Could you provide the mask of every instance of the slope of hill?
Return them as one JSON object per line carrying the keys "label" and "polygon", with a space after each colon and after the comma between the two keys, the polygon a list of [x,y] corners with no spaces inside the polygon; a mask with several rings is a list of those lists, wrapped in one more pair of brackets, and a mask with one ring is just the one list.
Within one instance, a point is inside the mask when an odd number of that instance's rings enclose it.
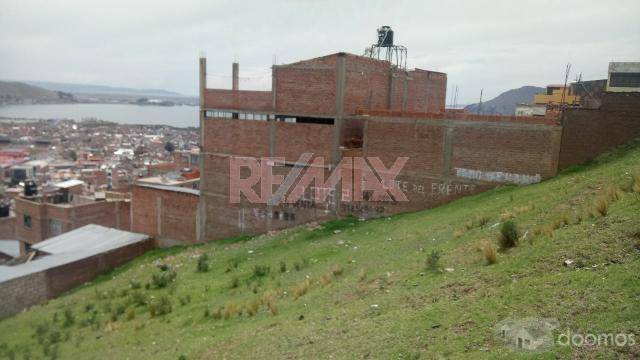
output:
{"label": "slope of hill", "polygon": [[[542,92],[546,89],[533,86],[524,86],[517,89],[512,89],[505,92],[493,99],[482,103],[480,111],[481,114],[491,114],[514,115],[517,104],[522,103],[531,103],[535,94]],[[474,114],[478,113],[479,107],[478,103],[472,104],[465,107],[469,112]]]}
{"label": "slope of hill", "polygon": [[[556,342],[546,353],[517,352],[502,343],[495,327],[503,319],[532,317],[556,319],[559,325],[554,337],[571,330],[571,334],[640,334],[640,192],[640,140],[584,166],[575,167],[548,181],[524,187],[503,187],[426,211],[367,221],[347,219],[270,234],[203,245],[154,251],[64,296],[0,322],[0,348],[4,355],[58,356],[65,358],[136,358],[145,359],[286,358],[639,358],[640,346],[565,346]],[[510,218],[521,232],[517,247],[498,253],[496,264],[488,265],[481,249],[496,245],[500,227]]]}
{"label": "slope of hill", "polygon": [[79,84],[37,81],[29,81],[26,83],[54,91],[61,91],[76,94],[91,94],[114,95],[156,96],[171,97],[179,97],[184,95],[175,92],[159,89],[139,89],[123,87],[116,87],[100,85]]}
{"label": "slope of hill", "polygon": [[70,94],[59,91],[52,91],[35,86],[19,82],[0,81],[0,105],[17,104],[57,103],[75,102],[73,96]]}

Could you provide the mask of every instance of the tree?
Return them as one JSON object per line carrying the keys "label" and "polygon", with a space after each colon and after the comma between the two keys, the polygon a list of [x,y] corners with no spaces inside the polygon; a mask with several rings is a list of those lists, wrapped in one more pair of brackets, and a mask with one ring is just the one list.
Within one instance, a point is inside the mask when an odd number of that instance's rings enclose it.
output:
{"label": "tree", "polygon": [[68,154],[69,158],[73,161],[77,161],[77,155],[75,151],[74,150],[70,150]]}
{"label": "tree", "polygon": [[164,147],[166,151],[172,154],[175,150],[175,145],[170,141],[168,141],[165,145]]}

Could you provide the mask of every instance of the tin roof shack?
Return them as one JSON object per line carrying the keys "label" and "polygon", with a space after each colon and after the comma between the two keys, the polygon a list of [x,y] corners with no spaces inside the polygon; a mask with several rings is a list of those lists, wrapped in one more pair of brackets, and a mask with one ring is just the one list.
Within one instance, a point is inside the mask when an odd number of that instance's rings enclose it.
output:
{"label": "tin roof shack", "polygon": [[0,265],[0,300],[0,319],[10,316],[26,308],[55,297],[75,287],[92,280],[101,273],[131,260],[156,247],[154,240],[146,235],[128,232],[91,224],[47,240],[33,246],[31,252],[22,258],[22,262],[12,266]]}

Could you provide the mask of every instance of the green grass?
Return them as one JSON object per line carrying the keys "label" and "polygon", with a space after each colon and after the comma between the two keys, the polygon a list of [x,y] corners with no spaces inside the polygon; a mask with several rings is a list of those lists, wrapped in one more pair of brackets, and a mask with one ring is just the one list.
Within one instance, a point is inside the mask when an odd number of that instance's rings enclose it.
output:
{"label": "green grass", "polygon": [[[563,329],[579,333],[632,333],[640,343],[640,195],[629,191],[610,203],[607,216],[594,216],[592,205],[611,186],[629,187],[633,174],[640,171],[640,143],[636,142],[583,166],[575,167],[546,182],[526,187],[502,187],[426,211],[367,221],[349,218],[331,222],[312,230],[302,227],[273,234],[176,249],[156,250],[59,298],[0,322],[0,356],[42,358],[45,351],[63,358],[174,359],[247,358],[550,358],[638,358],[640,347],[569,348],[557,345],[544,354],[515,353],[493,337],[493,326],[505,317],[555,317]],[[496,245],[503,213],[510,213],[522,236],[517,246],[498,253],[496,263],[488,267],[481,248],[489,241]],[[166,264],[177,273],[177,279],[165,288],[144,287],[159,270],[157,264]],[[150,306],[166,298],[171,301],[170,313],[150,317]],[[470,219],[488,217],[487,225],[469,227],[459,236],[452,236]],[[425,263],[434,249],[439,252],[438,271],[425,271]],[[566,218],[571,220],[552,231],[534,233],[534,229]],[[197,271],[198,257],[205,252],[208,256],[208,271]],[[141,305],[128,300],[136,290],[148,300]],[[295,291],[309,282],[308,291],[296,299]],[[574,259],[576,266],[563,267],[564,259]],[[140,290],[129,289],[132,279],[141,284]],[[64,321],[72,313],[73,322]],[[229,286],[237,279],[237,287]]]}

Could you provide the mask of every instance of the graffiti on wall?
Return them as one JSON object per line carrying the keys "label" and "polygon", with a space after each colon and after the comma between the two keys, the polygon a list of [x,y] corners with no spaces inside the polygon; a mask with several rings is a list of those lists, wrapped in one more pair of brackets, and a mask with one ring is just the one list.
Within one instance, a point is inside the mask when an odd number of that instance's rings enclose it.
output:
{"label": "graffiti on wall", "polygon": [[541,182],[541,175],[539,174],[532,175],[524,174],[519,174],[495,171],[485,171],[461,168],[456,168],[456,176],[462,178],[483,181],[489,182],[508,183],[524,185]]}

